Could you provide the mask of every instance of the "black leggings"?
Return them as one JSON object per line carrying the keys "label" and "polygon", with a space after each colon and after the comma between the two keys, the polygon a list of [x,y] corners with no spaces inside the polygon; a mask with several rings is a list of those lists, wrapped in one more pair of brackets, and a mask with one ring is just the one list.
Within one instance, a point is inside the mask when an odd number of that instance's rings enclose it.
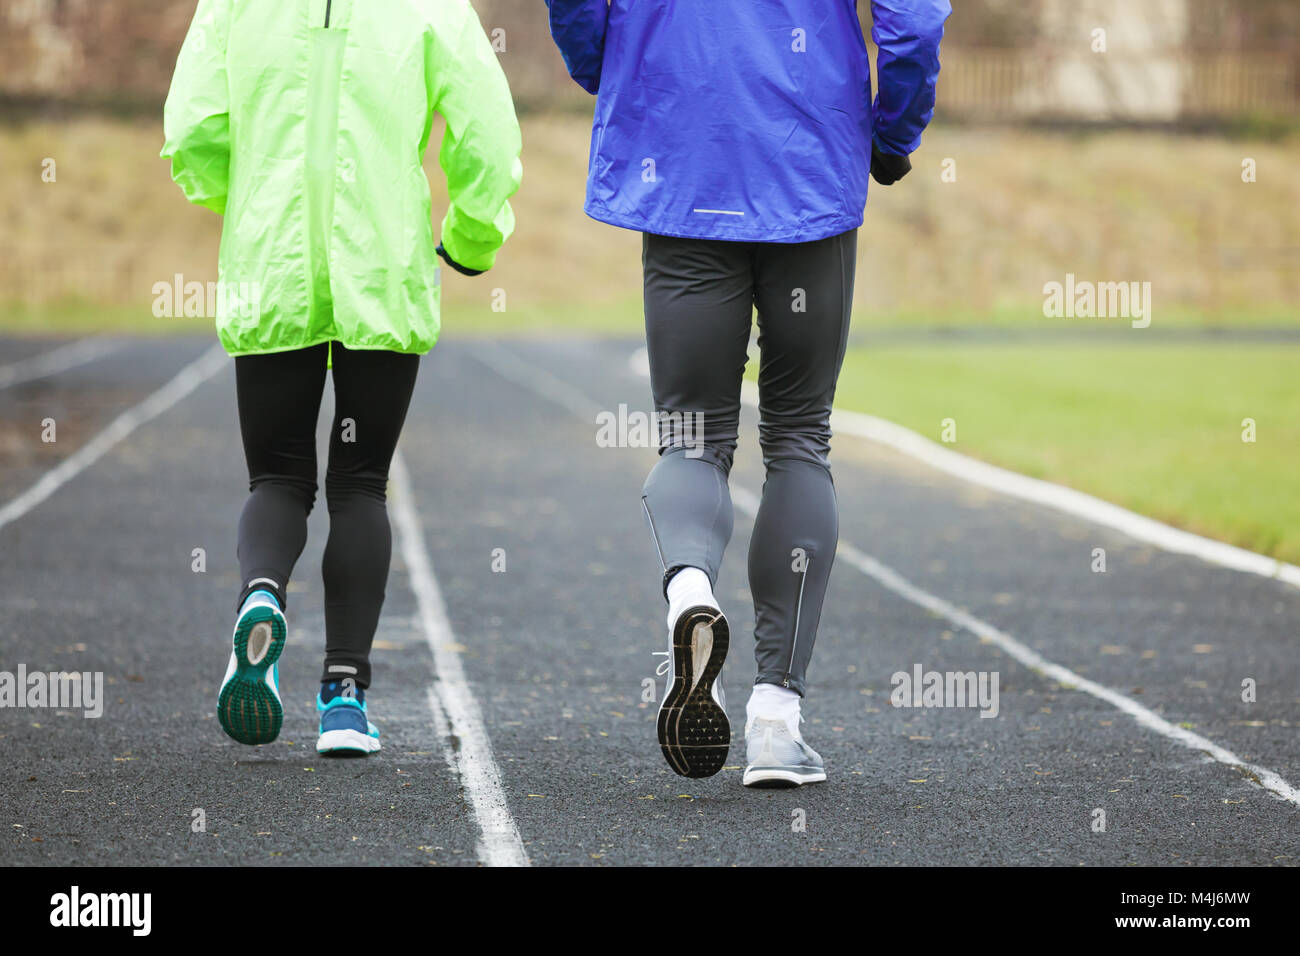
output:
{"label": "black leggings", "polygon": [[[391,555],[391,534],[386,507],[388,471],[407,412],[419,366],[419,356],[383,351],[353,351],[333,342],[332,359],[336,404],[325,483],[330,528],[322,565],[325,597],[326,650],[322,681],[352,677],[363,688],[370,684],[369,655],[385,594]],[[271,590],[285,607],[288,582],[307,539],[307,520],[317,493],[316,429],[331,346],[324,344],[306,349],[236,358],[236,374],[239,415],[251,490],[241,516],[238,533],[238,554],[243,584],[240,603],[254,590]]]}
{"label": "black leggings", "polygon": [[755,611],[757,683],[774,683],[802,694],[838,539],[838,508],[829,465],[831,408],[847,342],[855,276],[856,234],[856,230],[798,245],[688,239],[645,234],[643,245],[645,319],[653,398],[669,427],[661,440],[661,457],[644,484],[643,504],[666,576],[686,566],[702,569],[714,583],[734,526],[728,479],[738,438],[742,382],[755,307],[759,326],[759,438],[767,474],[750,542],[748,570]]}

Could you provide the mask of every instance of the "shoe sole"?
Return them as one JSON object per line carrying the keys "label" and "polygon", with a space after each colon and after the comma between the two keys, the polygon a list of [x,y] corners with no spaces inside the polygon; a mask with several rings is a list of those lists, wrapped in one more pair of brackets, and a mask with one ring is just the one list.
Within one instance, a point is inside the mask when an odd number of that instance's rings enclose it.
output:
{"label": "shoe sole", "polygon": [[750,767],[745,770],[742,781],[744,786],[761,789],[788,789],[807,784],[826,781],[825,770],[807,771],[784,767]]}
{"label": "shoe sole", "polygon": [[692,778],[704,778],[714,775],[724,766],[729,751],[731,735],[727,714],[712,697],[712,688],[722,669],[729,643],[729,629],[725,616],[715,609],[705,606],[693,606],[679,616],[672,639],[674,680],[659,710],[657,725],[658,739],[669,766],[680,775]]}
{"label": "shoe sole", "polygon": [[283,719],[282,704],[275,692],[266,684],[266,675],[281,655],[286,639],[284,617],[268,607],[251,608],[239,621],[233,637],[233,647],[236,659],[236,671],[220,690],[217,712],[222,728],[233,739],[246,745],[258,745],[275,741],[280,731]]}
{"label": "shoe sole", "polygon": [[319,735],[317,746],[317,753],[327,756],[352,757],[366,756],[381,749],[380,740],[355,730],[346,729],[327,731]]}

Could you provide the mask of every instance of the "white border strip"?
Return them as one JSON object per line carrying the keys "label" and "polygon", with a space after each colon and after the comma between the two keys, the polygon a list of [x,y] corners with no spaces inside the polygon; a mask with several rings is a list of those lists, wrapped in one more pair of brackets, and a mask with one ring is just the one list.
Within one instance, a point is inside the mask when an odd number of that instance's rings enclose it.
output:
{"label": "white border strip", "polygon": [[[481,713],[468,684],[459,655],[453,648],[454,636],[428,553],[421,524],[416,511],[409,473],[400,450],[393,458],[390,475],[394,494],[390,501],[390,510],[399,535],[401,551],[417,601],[420,622],[435,662],[436,682],[429,690],[429,703],[436,729],[443,740],[443,751],[469,798],[471,811],[482,833],[477,850],[480,861],[489,866],[529,866],[529,861],[518,829],[510,812]],[[459,748],[450,748],[448,732],[459,740]]]}
{"label": "white border strip", "polygon": [[[1004,632],[912,584],[896,572],[842,539],[838,544],[837,555],[890,591],[916,605],[941,616],[962,629],[988,640],[1034,671],[1068,689],[1078,690],[1104,701],[1133,718],[1138,724],[1186,747],[1203,753],[1213,760],[1239,771],[1252,783],[1295,805],[1300,805],[1300,791],[1274,771],[1249,762],[1206,738],[1171,723],[1130,698],[1050,661]],[[576,390],[547,371],[517,363],[511,374],[503,370],[503,363],[489,361],[477,352],[477,357],[504,377],[543,396],[560,391],[573,394]],[[753,491],[732,485],[733,505],[752,519],[757,513],[759,498]],[[579,403],[572,400],[560,403],[570,407]],[[581,404],[596,405],[589,398]]]}
{"label": "white border strip", "polygon": [[22,517],[50,497],[61,487],[96,461],[140,426],[174,406],[225,365],[228,356],[219,345],[215,345],[181,370],[172,380],[142,401],[121,414],[105,429],[43,476],[32,486],[0,509],[0,528]]}
{"label": "white border strip", "polygon": [[88,337],[0,367],[0,389],[48,376],[88,363],[120,348],[122,342],[99,337]]}

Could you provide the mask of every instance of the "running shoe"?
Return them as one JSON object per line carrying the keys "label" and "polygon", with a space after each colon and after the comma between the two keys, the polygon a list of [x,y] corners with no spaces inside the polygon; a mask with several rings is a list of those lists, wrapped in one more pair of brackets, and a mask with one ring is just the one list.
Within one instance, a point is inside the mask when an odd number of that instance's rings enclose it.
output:
{"label": "running shoe", "polygon": [[317,745],[318,753],[329,756],[363,756],[381,750],[379,729],[368,720],[364,689],[354,687],[350,682],[330,682],[323,685],[315,703],[320,717],[320,734]]}
{"label": "running shoe", "polygon": [[747,764],[742,781],[744,786],[762,788],[788,788],[826,780],[823,759],[803,739],[796,724],[793,728],[786,720],[757,717],[751,717],[746,728]]}
{"label": "running shoe", "polygon": [[276,598],[267,591],[254,591],[245,601],[240,611],[232,636],[232,651],[227,671],[220,690],[217,711],[221,726],[228,736],[243,744],[258,745],[275,741],[282,726],[283,712],[278,683],[278,659],[284,647],[287,629],[285,618]]}
{"label": "running shoe", "polygon": [[693,605],[679,614],[671,635],[666,664],[667,688],[658,713],[657,727],[658,739],[667,762],[676,773],[686,777],[703,778],[716,774],[725,764],[730,744],[730,730],[721,683],[721,672],[728,648],[729,630],[725,615],[715,607]]}

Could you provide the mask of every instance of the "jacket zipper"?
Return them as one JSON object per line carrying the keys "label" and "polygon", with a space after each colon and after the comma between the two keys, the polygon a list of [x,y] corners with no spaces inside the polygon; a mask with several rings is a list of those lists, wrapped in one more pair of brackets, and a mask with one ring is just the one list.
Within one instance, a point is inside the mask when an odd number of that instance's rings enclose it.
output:
{"label": "jacket zipper", "polygon": [[801,579],[796,609],[796,615],[791,653],[782,686],[788,689],[790,685],[790,679],[797,648],[797,643],[804,589],[809,566],[812,559],[810,555],[806,560],[804,569],[801,573]]}
{"label": "jacket zipper", "polygon": [[332,0],[327,0],[327,3],[325,17],[324,28],[328,29],[330,26],[332,4]]}

